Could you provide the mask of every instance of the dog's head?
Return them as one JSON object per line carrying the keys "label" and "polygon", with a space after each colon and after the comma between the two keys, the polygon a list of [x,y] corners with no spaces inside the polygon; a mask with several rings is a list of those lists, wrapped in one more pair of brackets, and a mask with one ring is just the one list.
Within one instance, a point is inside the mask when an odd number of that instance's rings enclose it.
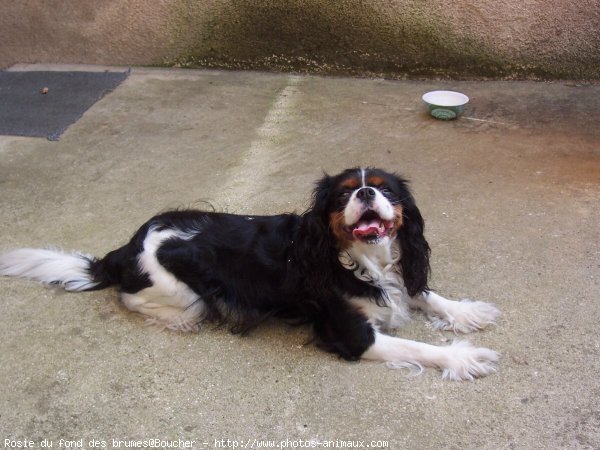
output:
{"label": "dog's head", "polygon": [[407,186],[407,181],[396,175],[377,168],[356,168],[347,170],[335,176],[325,176],[318,182],[314,192],[311,210],[326,226],[330,238],[338,250],[345,250],[353,246],[389,246],[397,240],[401,252],[400,263],[405,284],[410,295],[415,295],[427,289],[427,281],[429,270],[429,247],[423,235],[424,227],[423,219]]}

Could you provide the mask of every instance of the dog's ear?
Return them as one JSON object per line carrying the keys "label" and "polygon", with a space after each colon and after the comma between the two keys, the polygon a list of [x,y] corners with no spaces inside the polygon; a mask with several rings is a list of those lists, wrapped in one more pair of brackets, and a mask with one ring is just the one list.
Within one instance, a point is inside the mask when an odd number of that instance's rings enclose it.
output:
{"label": "dog's ear", "polygon": [[303,281],[307,289],[313,291],[319,295],[331,289],[331,273],[337,260],[337,253],[335,242],[332,238],[329,225],[329,211],[334,180],[325,173],[323,177],[317,182],[312,194],[312,202],[310,207],[302,216],[299,232],[294,246],[296,254],[295,258],[296,264],[305,268],[303,272],[307,278]]}
{"label": "dog's ear", "polygon": [[329,209],[329,205],[331,192],[334,183],[332,177],[324,173],[323,177],[316,183],[312,196],[312,202],[310,210],[322,219],[326,221],[326,215]]}
{"label": "dog's ear", "polygon": [[414,296],[428,290],[428,280],[430,269],[429,260],[430,252],[430,248],[424,236],[424,221],[412,195],[408,194],[402,201],[403,215],[403,223],[398,232],[397,239],[400,245],[401,251],[401,258],[399,263],[401,266],[404,283],[410,296]]}

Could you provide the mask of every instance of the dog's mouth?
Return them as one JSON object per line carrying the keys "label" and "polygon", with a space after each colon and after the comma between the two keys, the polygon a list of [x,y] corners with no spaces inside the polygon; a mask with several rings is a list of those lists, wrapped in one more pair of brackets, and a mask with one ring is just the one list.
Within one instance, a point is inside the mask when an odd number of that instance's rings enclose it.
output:
{"label": "dog's mouth", "polygon": [[384,220],[374,210],[367,210],[359,219],[356,223],[346,228],[348,232],[350,232],[355,239],[366,242],[374,242],[388,235],[393,228],[394,222],[390,220]]}

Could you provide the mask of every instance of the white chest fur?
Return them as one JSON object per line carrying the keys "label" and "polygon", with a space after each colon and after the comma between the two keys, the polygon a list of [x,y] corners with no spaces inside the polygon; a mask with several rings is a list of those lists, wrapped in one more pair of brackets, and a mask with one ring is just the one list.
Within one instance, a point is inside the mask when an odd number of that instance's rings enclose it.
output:
{"label": "white chest fur", "polygon": [[340,252],[338,259],[343,266],[352,271],[357,278],[370,284],[382,290],[386,306],[379,306],[373,299],[363,298],[357,298],[350,300],[355,304],[370,318],[373,324],[385,329],[394,329],[398,328],[408,321],[410,317],[408,301],[409,297],[404,285],[401,272],[398,263],[400,259],[400,250],[397,242],[386,237],[375,244],[356,242],[347,250]]}

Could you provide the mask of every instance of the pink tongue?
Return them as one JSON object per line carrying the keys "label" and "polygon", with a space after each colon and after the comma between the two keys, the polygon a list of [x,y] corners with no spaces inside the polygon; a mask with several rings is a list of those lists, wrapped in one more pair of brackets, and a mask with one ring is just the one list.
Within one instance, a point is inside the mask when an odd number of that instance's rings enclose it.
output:
{"label": "pink tongue", "polygon": [[379,235],[381,231],[381,223],[376,220],[371,222],[362,222],[358,224],[356,228],[354,228],[352,232],[355,237],[365,236],[372,235]]}

